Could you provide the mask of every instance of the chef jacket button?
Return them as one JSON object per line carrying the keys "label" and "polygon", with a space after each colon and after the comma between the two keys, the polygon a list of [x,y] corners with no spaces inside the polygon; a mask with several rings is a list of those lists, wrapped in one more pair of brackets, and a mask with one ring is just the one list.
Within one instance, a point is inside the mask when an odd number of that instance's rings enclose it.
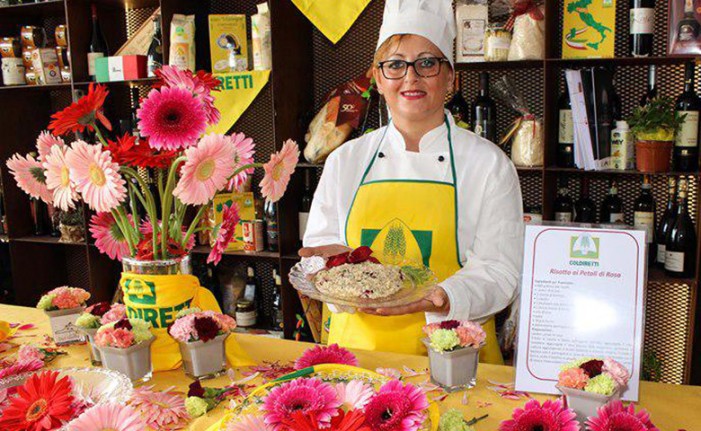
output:
{"label": "chef jacket button", "polygon": [[438,157],[439,162],[443,162],[445,159],[445,157],[441,155],[441,156]]}
{"label": "chef jacket button", "polygon": [[384,158],[385,156],[383,152],[379,152],[378,157],[380,158]]}

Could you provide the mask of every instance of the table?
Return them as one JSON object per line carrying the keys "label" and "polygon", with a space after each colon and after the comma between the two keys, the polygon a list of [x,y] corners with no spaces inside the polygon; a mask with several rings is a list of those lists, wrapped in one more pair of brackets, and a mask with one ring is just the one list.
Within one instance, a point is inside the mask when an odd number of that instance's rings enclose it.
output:
{"label": "table", "polygon": [[[647,382],[641,382],[639,407],[648,409],[656,426],[663,431],[685,430],[690,431],[701,430],[701,386],[686,386]],[[489,414],[488,418],[477,424],[477,430],[496,430],[501,421],[509,418],[514,408],[523,406],[527,400],[511,400],[502,398],[496,393],[488,389],[489,380],[499,382],[514,382],[516,370],[512,367],[483,364],[479,366],[477,386],[468,392],[467,406],[463,404],[464,391],[453,394],[440,403],[441,412],[451,408],[457,408],[464,412],[466,418]],[[313,344],[273,339],[253,335],[234,334],[243,348],[255,361],[293,361]],[[13,339],[18,344],[41,344],[44,334],[51,334],[48,318],[41,310],[0,304],[0,319],[11,322],[34,323],[37,328],[16,334],[24,337]],[[427,357],[355,350],[361,367],[373,370],[379,367],[401,369],[405,366],[418,370],[428,368]],[[59,357],[48,366],[51,368],[78,367],[90,367],[88,345],[74,345],[60,348],[70,354]],[[158,390],[173,386],[184,392],[192,381],[180,370],[156,373],[149,384],[154,384]],[[219,407],[191,423],[189,429],[203,431],[223,418],[228,403],[224,402]],[[204,386],[222,387],[228,384],[228,377],[205,381]],[[426,375],[407,379],[416,383],[426,379]],[[533,396],[542,401],[553,397],[542,395]]]}

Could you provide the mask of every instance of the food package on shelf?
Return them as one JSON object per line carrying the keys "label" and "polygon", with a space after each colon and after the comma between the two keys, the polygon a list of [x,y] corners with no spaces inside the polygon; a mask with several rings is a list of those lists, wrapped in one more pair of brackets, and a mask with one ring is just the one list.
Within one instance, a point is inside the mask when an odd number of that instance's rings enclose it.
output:
{"label": "food package on shelf", "polygon": [[344,142],[354,129],[358,128],[364,116],[368,103],[363,94],[367,92],[371,85],[369,76],[364,75],[343,84],[331,91],[321,109],[313,119],[305,136],[306,146],[304,152],[305,159],[311,163],[322,163],[330,153]]}
{"label": "food package on shelf", "polygon": [[525,60],[539,60],[544,58],[545,48],[545,30],[544,7],[537,5],[537,0],[513,0],[513,13],[506,25],[507,29],[513,29],[513,33],[508,58],[509,61]]}

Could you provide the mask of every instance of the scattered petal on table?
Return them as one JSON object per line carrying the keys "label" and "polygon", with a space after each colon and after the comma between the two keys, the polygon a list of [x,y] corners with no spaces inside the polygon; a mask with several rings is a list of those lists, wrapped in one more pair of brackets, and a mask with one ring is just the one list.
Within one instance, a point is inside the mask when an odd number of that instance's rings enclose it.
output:
{"label": "scattered petal on table", "polygon": [[445,400],[449,395],[450,394],[444,393],[446,394],[439,395],[431,398],[431,400],[437,402],[441,402]]}
{"label": "scattered petal on table", "polygon": [[418,385],[425,393],[433,392],[434,391],[441,390],[443,389],[439,386],[430,382],[423,382]]}
{"label": "scattered petal on table", "polygon": [[401,373],[399,370],[392,368],[377,368],[376,371],[377,373],[386,377],[397,379],[401,378]]}
{"label": "scattered petal on table", "polygon": [[[242,385],[260,376],[260,372],[255,372],[243,378],[238,380],[233,380],[232,378],[232,385]],[[233,375],[228,376],[231,378],[232,376]]]}
{"label": "scattered petal on table", "polygon": [[477,404],[478,408],[486,408],[491,406],[492,404],[491,402],[479,401],[477,401]]}
{"label": "scattered petal on table", "polygon": [[462,404],[464,405],[468,405],[469,402],[468,391],[465,391],[462,398]]}
{"label": "scattered petal on table", "polygon": [[20,326],[18,329],[21,330],[28,330],[35,329],[36,327],[36,325],[29,323],[30,324],[25,324]]}
{"label": "scattered petal on table", "polygon": [[421,371],[417,371],[405,365],[403,366],[404,376],[407,377],[412,377],[425,375],[428,372],[425,370]]}
{"label": "scattered petal on table", "polygon": [[508,383],[494,381],[492,380],[488,380],[489,383],[493,385],[498,386],[505,388],[512,388],[516,385],[515,384],[514,382],[506,382]]}
{"label": "scattered petal on table", "polygon": [[19,326],[21,324],[19,323],[9,323],[10,328],[15,328]]}

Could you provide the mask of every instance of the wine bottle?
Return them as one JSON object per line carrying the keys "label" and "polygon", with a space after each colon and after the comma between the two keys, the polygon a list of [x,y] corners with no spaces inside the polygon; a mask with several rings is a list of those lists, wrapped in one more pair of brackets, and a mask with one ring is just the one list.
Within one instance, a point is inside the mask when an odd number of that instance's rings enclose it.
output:
{"label": "wine bottle", "polygon": [[575,205],[575,217],[573,221],[583,223],[596,223],[596,205],[589,195],[589,178],[583,178],[581,182],[580,196]]}
{"label": "wine bottle", "polygon": [[657,97],[656,70],[656,65],[650,65],[648,68],[648,80],[647,89],[645,93],[641,98],[640,102],[640,106],[645,106],[653,99]]}
{"label": "wine bottle", "polygon": [[571,222],[573,219],[573,205],[572,200],[569,194],[567,178],[562,177],[559,181],[558,192],[554,204],[555,221],[564,222]]}
{"label": "wine bottle", "polygon": [[92,17],[92,34],[88,50],[87,58],[88,64],[88,73],[93,81],[96,79],[96,75],[95,62],[97,58],[109,56],[108,46],[103,35],[98,18],[96,5],[91,3]]}
{"label": "wine bottle", "polygon": [[302,246],[304,234],[306,230],[309,214],[313,198],[313,195],[311,183],[311,169],[305,169],[304,176],[304,189],[298,214],[299,226],[299,245]]}
{"label": "wine bottle", "polygon": [[678,24],[677,29],[677,38],[678,42],[686,42],[695,41],[698,37],[700,33],[701,27],[695,17],[694,4],[694,0],[685,0],[684,15],[682,19]]}
{"label": "wine bottle", "polygon": [[132,104],[130,123],[131,133],[139,139],[140,135],[137,112],[140,106],[139,95],[139,91],[137,87],[131,87],[131,106]]}
{"label": "wine bottle", "polygon": [[0,234],[5,235],[8,233],[7,231],[5,211],[4,204],[4,197],[2,187],[2,181],[0,178]]}
{"label": "wine bottle", "polygon": [[47,217],[47,211],[46,204],[39,199],[31,198],[30,203],[31,214],[32,218],[34,231],[34,235],[38,236],[42,236],[48,234]]}
{"label": "wine bottle", "polygon": [[620,97],[617,93],[616,88],[615,68],[612,66],[610,67],[611,79],[611,84],[608,93],[609,101],[610,105],[610,109],[612,120],[611,124],[613,125],[617,121],[622,121],[622,102]]}
{"label": "wine bottle", "polygon": [[612,180],[608,195],[605,198],[601,205],[600,220],[601,223],[625,223],[624,216],[623,205],[622,201],[618,195],[618,190],[616,182]]}
{"label": "wine bottle", "polygon": [[688,213],[687,182],[685,178],[680,178],[679,182],[678,197],[678,204],[676,220],[668,234],[666,241],[665,260],[665,272],[672,277],[680,277],[689,278],[694,276],[696,265],[696,252],[697,242],[695,228],[693,223]]}
{"label": "wine bottle", "polygon": [[257,280],[253,266],[247,266],[247,276],[244,291],[243,298],[254,303],[256,302],[257,298],[257,294],[259,289]]}
{"label": "wine bottle", "polygon": [[701,109],[701,100],[696,93],[694,89],[694,76],[695,68],[693,62],[687,62],[685,72],[685,84],[684,91],[679,97],[676,102],[676,110],[678,115],[685,115],[685,119],[677,134],[674,149],[674,170],[682,172],[690,172],[698,170],[698,158],[699,116]]}
{"label": "wine bottle", "polygon": [[454,94],[445,107],[452,115],[457,126],[469,130],[470,112],[469,106],[462,94],[462,83],[460,73],[456,72],[454,87]]}
{"label": "wine bottle", "polygon": [[656,255],[655,245],[656,243],[654,238],[655,230],[656,204],[652,192],[652,187],[650,183],[649,177],[645,174],[641,188],[641,193],[634,203],[634,229],[646,231],[646,241],[648,248],[648,265],[652,265],[655,261]]}
{"label": "wine bottle", "polygon": [[655,0],[630,0],[630,48],[632,56],[637,57],[643,57],[652,55],[654,30],[655,24]]}
{"label": "wine bottle", "polygon": [[279,251],[279,238],[277,214],[277,204],[266,200],[265,205],[266,236],[267,240],[267,250],[273,252]]}
{"label": "wine bottle", "polygon": [[572,168],[575,166],[574,159],[574,127],[572,109],[569,93],[566,89],[561,95],[558,101],[559,118],[558,135],[558,146],[556,162],[558,167],[567,168]]}
{"label": "wine bottle", "polygon": [[147,52],[147,65],[148,77],[155,77],[155,71],[161,68],[163,63],[163,50],[162,43],[161,20],[161,16],[157,15],[153,20],[153,26],[154,34],[150,45]]}
{"label": "wine bottle", "polygon": [[666,248],[666,242],[667,236],[676,219],[677,208],[676,199],[676,181],[674,177],[669,177],[668,182],[668,199],[665,210],[660,220],[656,233],[656,245],[657,251],[656,262],[660,268],[664,268]]}
{"label": "wine bottle", "polygon": [[284,321],[282,303],[282,296],[281,292],[282,288],[281,276],[275,271],[277,270],[273,270],[274,274],[273,273],[274,278],[275,288],[272,304],[272,329],[276,331],[283,330],[284,326]]}
{"label": "wine bottle", "polygon": [[481,72],[479,76],[480,81],[478,97],[475,100],[472,111],[472,124],[474,132],[480,136],[496,144],[496,104],[489,95],[489,74],[486,72]]}

